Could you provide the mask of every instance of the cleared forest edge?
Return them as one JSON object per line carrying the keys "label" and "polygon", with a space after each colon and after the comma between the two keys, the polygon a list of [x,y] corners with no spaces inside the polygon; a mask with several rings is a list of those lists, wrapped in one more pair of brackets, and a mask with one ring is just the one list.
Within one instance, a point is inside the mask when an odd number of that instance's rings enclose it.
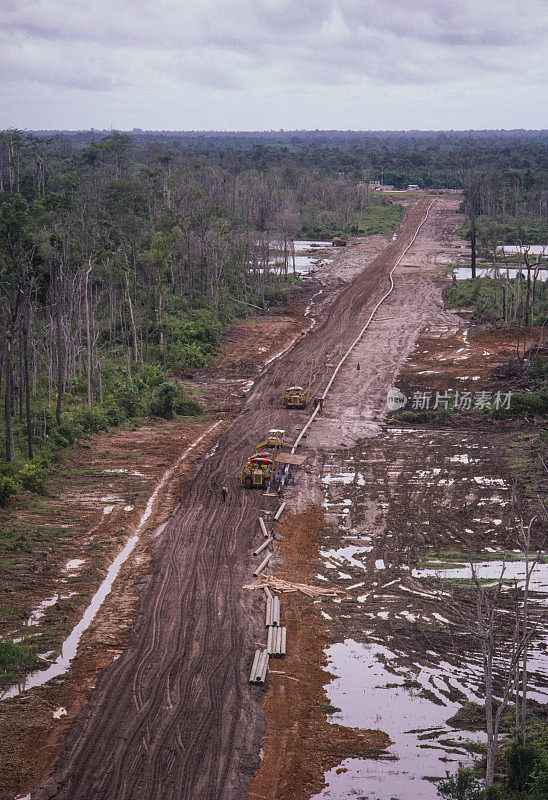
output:
{"label": "cleared forest edge", "polygon": [[[37,798],[141,797],[152,798],[240,798],[257,764],[257,743],[263,726],[260,699],[246,683],[250,651],[259,634],[262,614],[257,602],[242,594],[242,585],[250,573],[249,560],[256,534],[252,523],[263,501],[257,493],[243,493],[238,484],[239,468],[249,449],[270,426],[299,428],[299,413],[291,421],[279,405],[280,386],[301,376],[304,365],[338,341],[346,343],[360,331],[362,320],[384,291],[389,270],[412,237],[425,211],[426,202],[412,209],[400,227],[400,235],[342,291],[316,328],[262,374],[245,401],[243,411],[225,430],[218,446],[183,494],[181,506],[154,542],[154,571],[141,593],[141,610],[125,652],[103,673],[90,701],[70,731],[54,775],[33,795]],[[325,380],[329,370],[321,363],[315,376],[313,391]],[[229,502],[222,508],[217,496],[223,483],[229,488]]]}
{"label": "cleared forest edge", "polygon": [[[25,553],[25,569],[5,573],[0,598],[4,608],[14,608],[13,614],[3,613],[0,621],[2,637],[39,634],[41,651],[51,651],[50,661],[54,658],[61,641],[76,624],[115,555],[133,531],[150,493],[166,468],[175,463],[180,454],[211,427],[211,420],[193,423],[183,419],[172,421],[150,418],[91,437],[61,455],[46,497],[25,496],[14,501],[0,513],[4,529],[15,525],[25,543],[25,532],[39,526],[59,534],[70,529],[70,536],[45,542],[45,553],[39,545]],[[11,701],[0,702],[0,799],[7,800],[32,788],[51,770],[71,723],[83,707],[102,670],[122,653],[140,604],[135,589],[153,568],[148,536],[171,515],[180,498],[181,491],[220,433],[218,429],[200,443],[168,480],[156,502],[143,537],[118,576],[96,619],[85,633],[70,672]],[[232,325],[224,334],[220,353],[208,373],[207,391],[199,379],[192,383],[208,411],[228,421],[243,402],[242,386],[248,382],[248,377],[239,378],[242,360],[257,373],[267,359],[291,342],[309,322],[304,313],[308,291],[304,299],[283,314],[261,316]],[[39,627],[20,628],[35,607],[57,591],[61,597],[47,609]],[[67,586],[63,566],[76,560],[85,562],[69,572]],[[36,668],[41,669],[50,662],[38,661]],[[63,600],[63,590],[75,593]],[[266,344],[258,353],[257,340]],[[224,375],[232,376],[228,387]]]}

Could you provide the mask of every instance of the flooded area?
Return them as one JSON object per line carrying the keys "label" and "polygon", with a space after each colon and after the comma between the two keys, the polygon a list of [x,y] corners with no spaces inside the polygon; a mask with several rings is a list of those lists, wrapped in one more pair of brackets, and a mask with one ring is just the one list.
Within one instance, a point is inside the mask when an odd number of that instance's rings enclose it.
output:
{"label": "flooded area", "polygon": [[[328,527],[320,546],[317,580],[348,592],[345,600],[322,599],[319,606],[332,642],[325,651],[332,680],[325,685],[331,709],[329,720],[334,724],[386,731],[394,742],[384,755],[374,759],[348,758],[325,774],[326,788],[313,796],[314,800],[349,800],[356,797],[371,800],[434,800],[438,797],[435,780],[471,758],[467,744],[483,741],[483,732],[453,728],[451,719],[465,702],[483,703],[482,662],[477,639],[456,622],[454,597],[473,585],[473,571],[483,587],[503,580],[502,618],[513,619],[509,589],[524,586],[526,564],[520,547],[513,510],[513,482],[503,455],[511,434],[462,426],[417,427],[388,425],[378,435],[325,455],[322,472],[323,505]],[[483,381],[490,367],[504,359],[507,345],[504,336],[496,344],[492,334],[448,326],[442,329],[427,328],[403,369],[399,384],[411,398],[412,389],[453,388],[462,370],[459,362],[466,359]],[[548,702],[548,627],[544,616],[529,650],[530,702]],[[548,599],[548,564],[543,556],[535,566],[529,584],[532,607],[539,616]],[[537,554],[529,553],[530,567]],[[503,654],[494,659],[501,666]]]}
{"label": "flooded area", "polygon": [[[476,267],[476,277],[496,277],[497,273],[502,277],[506,277],[507,273],[509,278],[516,278],[519,272],[525,280],[527,276],[527,271],[525,268],[513,267],[506,267],[501,264],[498,270],[491,267]],[[470,267],[458,267],[452,273],[458,281],[472,278]],[[537,271],[531,270],[531,273],[535,272],[537,280],[544,282],[548,279],[548,269],[540,269]]]}
{"label": "flooded area", "polygon": [[[377,800],[417,800],[434,800],[437,796],[435,784],[428,779],[443,777],[446,770],[468,760],[468,754],[462,743],[466,740],[482,738],[476,733],[462,732],[446,724],[446,719],[458,710],[459,704],[451,701],[440,691],[450,683],[459,681],[448,668],[409,668],[397,665],[401,655],[379,644],[366,644],[347,639],[327,649],[329,670],[337,677],[328,685],[328,697],[333,706],[341,709],[330,717],[334,723],[357,727],[378,728],[388,733],[394,743],[383,756],[373,759],[348,759],[328,774],[328,787],[314,797],[318,800],[339,800],[345,797],[365,797]],[[421,692],[435,694],[434,702]]]}
{"label": "flooded area", "polygon": [[[329,241],[294,240],[294,256],[290,248],[288,253],[286,253],[287,265],[288,272],[294,271],[299,274],[314,274],[320,267],[330,263],[334,248]],[[284,256],[283,250],[278,251],[274,248],[271,263],[274,268],[280,268],[285,267]]]}
{"label": "flooded area", "polygon": [[526,245],[504,245],[497,248],[497,251],[505,254],[521,254],[526,251],[532,255],[543,255],[548,254],[548,245]]}

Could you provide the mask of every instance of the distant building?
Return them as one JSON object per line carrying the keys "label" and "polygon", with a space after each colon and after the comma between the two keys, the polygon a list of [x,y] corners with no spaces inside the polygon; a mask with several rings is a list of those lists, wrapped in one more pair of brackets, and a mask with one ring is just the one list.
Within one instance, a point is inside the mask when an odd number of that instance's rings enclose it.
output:
{"label": "distant building", "polygon": [[394,185],[389,185],[383,184],[379,181],[372,181],[368,183],[368,189],[374,191],[394,191]]}

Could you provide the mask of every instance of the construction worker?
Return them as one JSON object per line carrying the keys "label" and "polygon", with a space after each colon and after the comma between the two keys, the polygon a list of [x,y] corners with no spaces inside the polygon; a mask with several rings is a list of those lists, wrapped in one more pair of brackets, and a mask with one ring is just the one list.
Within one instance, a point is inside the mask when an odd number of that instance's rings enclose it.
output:
{"label": "construction worker", "polygon": [[221,492],[221,500],[223,504],[226,502],[227,495],[228,491],[226,487],[224,486],[223,485]]}

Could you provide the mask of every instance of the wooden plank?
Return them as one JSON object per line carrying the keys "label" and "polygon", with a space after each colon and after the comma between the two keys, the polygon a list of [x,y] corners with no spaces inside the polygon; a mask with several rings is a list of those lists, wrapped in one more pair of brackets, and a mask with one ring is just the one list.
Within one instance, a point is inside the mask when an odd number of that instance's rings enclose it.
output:
{"label": "wooden plank", "polygon": [[286,464],[298,466],[302,466],[307,460],[307,455],[298,454],[292,453],[282,453],[284,452],[276,454],[276,462],[282,464]]}

